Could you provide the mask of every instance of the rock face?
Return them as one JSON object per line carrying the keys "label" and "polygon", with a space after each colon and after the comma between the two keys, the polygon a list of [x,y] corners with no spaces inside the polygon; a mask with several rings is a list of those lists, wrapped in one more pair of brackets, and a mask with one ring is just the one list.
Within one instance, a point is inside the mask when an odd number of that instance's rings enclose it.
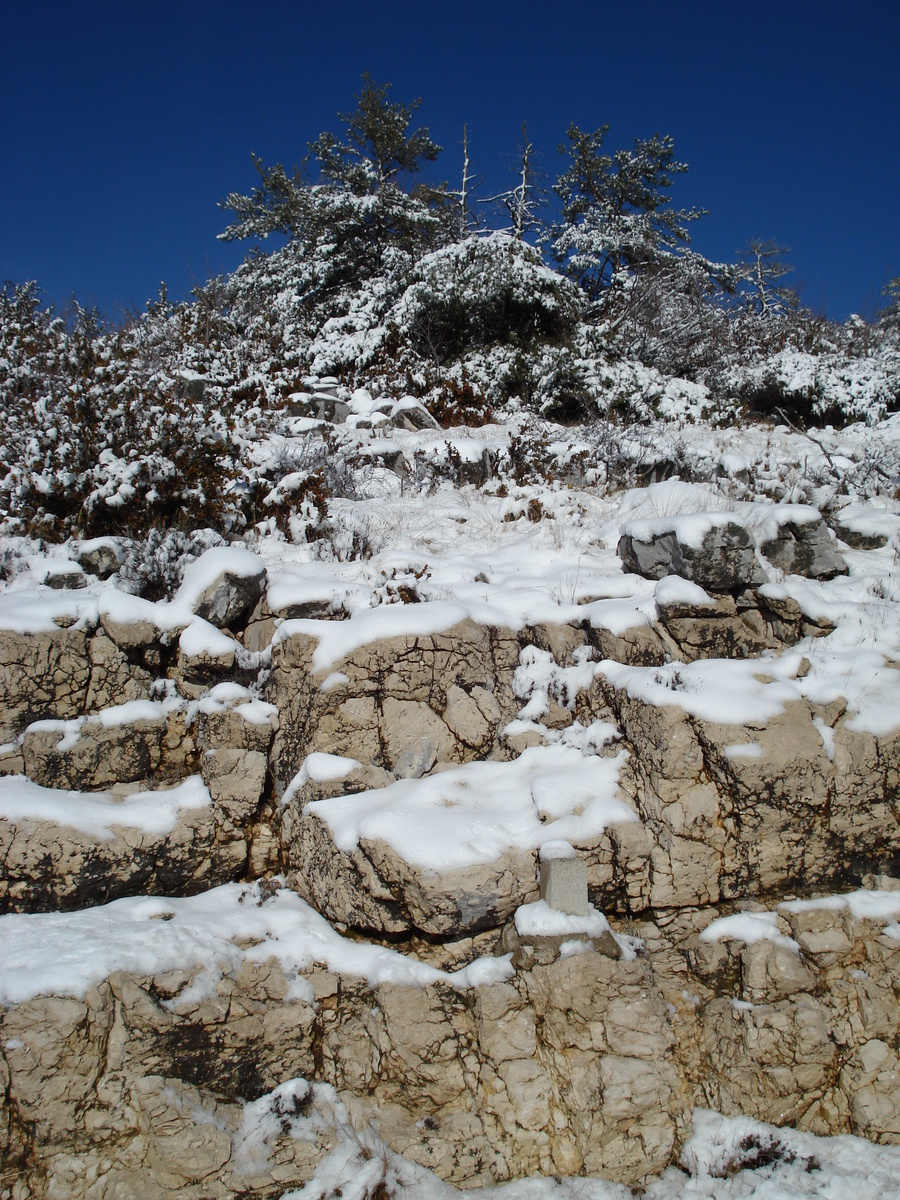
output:
{"label": "rock face", "polygon": [[[267,786],[269,748],[278,722],[271,706],[255,705],[250,722],[241,715],[243,704],[220,703],[188,723],[186,709],[144,702],[69,722],[43,721],[27,726],[14,751],[0,760],[0,791],[0,912],[78,908],[132,894],[189,894],[239,876],[247,869],[253,832]],[[17,774],[25,786],[37,784],[47,792],[36,801],[44,807],[54,796],[60,799],[47,817],[3,819],[5,796],[15,797]],[[187,783],[199,784],[200,794],[183,792]],[[132,819],[137,800],[143,800],[138,816]],[[172,810],[171,820],[153,808]],[[90,809],[87,828],[82,809]],[[134,794],[152,788],[143,798]]]}
{"label": "rock face", "polygon": [[[900,1089],[896,1088],[900,943],[845,909],[779,912],[773,936],[799,944],[799,952],[772,941],[702,940],[711,912],[681,912],[664,927],[650,921],[632,927],[644,940],[644,953],[632,962],[589,951],[517,972],[510,981],[461,990],[446,986],[369,985],[316,968],[307,971],[305,996],[293,994],[276,963],[244,964],[226,973],[215,994],[197,997],[190,989],[196,970],[146,976],[118,973],[80,998],[43,997],[6,1008],[0,1016],[9,1143],[24,1157],[40,1146],[40,1169],[26,1172],[40,1195],[92,1196],[91,1179],[122,1195],[267,1195],[258,1156],[256,1173],[242,1157],[242,1101],[273,1106],[272,1090],[298,1076],[334,1086],[360,1126],[377,1116],[380,1133],[391,1146],[448,1179],[470,1186],[524,1174],[601,1174],[636,1184],[665,1167],[696,1103],[823,1133],[848,1130],[896,1143],[900,1138]],[[318,1137],[300,1145],[275,1133],[269,1150],[281,1188],[303,1183],[329,1143],[326,1121]],[[294,1120],[311,1111],[300,1102],[283,1113]],[[148,1174],[156,1191],[140,1190]]]}
{"label": "rock face", "polygon": [[88,641],[84,632],[71,629],[60,629],[53,633],[21,634],[5,631],[0,638],[0,737],[5,743],[13,740],[28,722],[46,716],[67,720],[84,712],[91,675],[91,663],[88,652]]}
{"label": "rock face", "polygon": [[[184,616],[136,600],[48,633],[0,635],[0,905],[10,922],[137,895],[191,896],[227,880],[263,878],[245,901],[261,910],[284,883],[349,935],[341,973],[316,952],[292,955],[287,923],[275,957],[250,930],[227,950],[159,969],[120,965],[77,993],[22,995],[0,1006],[0,1198],[268,1197],[302,1184],[335,1141],[327,1113],[342,1103],[358,1129],[376,1117],[387,1144],[449,1180],[473,1186],[530,1174],[600,1174],[637,1185],[669,1164],[697,1105],[826,1132],[852,1131],[899,1144],[900,948],[891,897],[804,905],[795,898],[856,888],[870,876],[900,876],[900,729],[867,733],[841,700],[802,686],[813,650],[781,651],[832,627],[807,613],[786,584],[766,584],[754,544],[744,526],[718,514],[707,525],[625,533],[619,553],[651,579],[679,573],[691,582],[658,586],[655,617],[628,629],[584,622],[508,629],[457,618],[439,633],[413,610],[384,637],[273,613],[252,570],[202,579]],[[579,826],[598,789],[575,805],[560,774],[527,794],[537,837],[518,827],[502,848],[440,870],[403,849],[392,831],[347,833],[333,813],[365,798],[374,807],[398,790],[456,786],[472,765],[505,773],[551,750],[610,771],[608,818]],[[587,933],[517,932],[522,909],[539,903],[539,854],[564,810],[578,888],[544,887],[544,902],[570,908]],[[814,522],[782,523],[768,560],[821,573],[825,552]],[[389,942],[434,968],[422,984],[365,980]],[[710,656],[729,694],[752,695],[756,715],[740,721],[697,701]],[[754,909],[727,927],[715,923],[739,909]],[[15,788],[32,787],[30,817]]]}
{"label": "rock face", "polygon": [[714,592],[733,592],[765,582],[765,574],[757,560],[755,543],[744,525],[722,513],[705,513],[686,518],[634,521],[624,527],[618,546],[618,553],[626,570],[656,581],[671,575],[680,576]]}
{"label": "rock face", "polygon": [[[131,894],[185,894],[238,877],[246,867],[248,850],[244,827],[259,805],[259,795],[242,810],[210,801],[210,794],[197,777],[173,789],[137,795],[144,808],[175,810],[169,822],[158,818],[150,826],[128,823],[135,804],[108,798],[109,825],[99,833],[71,826],[63,812],[57,821],[18,817],[14,822],[0,821],[0,912],[44,912],[79,908]],[[107,797],[68,793],[73,809],[93,800],[94,808]]]}
{"label": "rock face", "polygon": [[308,752],[325,752],[372,763],[392,772],[398,766],[405,772],[428,740],[437,762],[456,764],[492,757],[501,725],[513,718],[519,706],[512,691],[512,678],[521,650],[520,638],[508,629],[486,628],[467,620],[440,634],[389,638],[370,643],[317,672],[312,666],[318,640],[305,631],[283,634],[274,647],[271,697],[282,716],[276,752],[278,786],[282,791],[299,770]]}

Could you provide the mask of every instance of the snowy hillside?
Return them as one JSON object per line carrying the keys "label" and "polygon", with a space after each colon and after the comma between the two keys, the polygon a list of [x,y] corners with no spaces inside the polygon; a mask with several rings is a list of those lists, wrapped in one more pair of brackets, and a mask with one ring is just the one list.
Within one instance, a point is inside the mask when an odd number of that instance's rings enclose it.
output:
{"label": "snowy hillside", "polygon": [[900,329],[896,280],[877,319],[839,325],[805,311],[786,287],[775,247],[757,243],[741,264],[710,263],[687,246],[695,214],[665,207],[677,163],[668,137],[609,156],[604,131],[571,130],[557,216],[541,218],[525,154],[520,187],[503,196],[504,229],[478,229],[465,193],[422,184],[418,171],[439,149],[370,79],[344,134],[311,142],[314,181],[262,166],[256,193],[228,196],[229,236],[286,240],[176,306],[161,298],[118,330],[80,309],[68,323],[41,308],[36,287],[7,285],[0,299],[0,1197],[385,1198],[392,1195],[615,1198],[900,1196],[900,778]]}

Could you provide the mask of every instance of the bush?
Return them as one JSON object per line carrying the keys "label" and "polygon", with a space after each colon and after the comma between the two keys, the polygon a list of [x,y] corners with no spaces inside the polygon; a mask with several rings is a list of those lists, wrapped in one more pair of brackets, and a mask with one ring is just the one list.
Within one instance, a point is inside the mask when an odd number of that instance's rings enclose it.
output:
{"label": "bush", "polygon": [[170,597],[180,588],[186,567],[208,549],[224,544],[224,539],[212,529],[201,529],[189,534],[174,530],[152,529],[146,539],[135,543],[129,549],[119,568],[118,579],[121,590],[155,601]]}
{"label": "bush", "polygon": [[578,289],[544,265],[538,252],[526,244],[499,232],[486,237],[473,237],[424,257],[415,268],[414,279],[391,315],[391,320],[421,356],[443,365],[472,348],[502,343],[526,344],[533,340],[558,340],[571,328],[577,318],[580,305]]}

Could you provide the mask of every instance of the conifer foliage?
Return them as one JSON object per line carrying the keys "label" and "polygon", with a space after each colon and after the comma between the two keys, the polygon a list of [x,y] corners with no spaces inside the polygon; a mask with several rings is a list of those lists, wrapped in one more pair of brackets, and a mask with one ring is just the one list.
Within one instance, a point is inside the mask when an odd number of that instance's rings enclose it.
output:
{"label": "conifer foliage", "polygon": [[[431,139],[427,128],[409,129],[420,100],[408,106],[391,102],[389,84],[378,85],[366,74],[355,113],[339,114],[345,131],[342,137],[325,131],[309,144],[304,167],[289,175],[280,163],[269,169],[253,157],[262,182],[250,195],[231,193],[221,204],[239,218],[220,235],[223,240],[263,238],[274,232],[285,235],[321,266],[315,293],[327,292],[371,278],[383,268],[388,252],[403,254],[411,261],[447,242],[451,234],[450,203],[445,187],[426,186],[418,179],[423,163],[436,161],[441,148]],[[311,172],[316,181],[306,181]]]}

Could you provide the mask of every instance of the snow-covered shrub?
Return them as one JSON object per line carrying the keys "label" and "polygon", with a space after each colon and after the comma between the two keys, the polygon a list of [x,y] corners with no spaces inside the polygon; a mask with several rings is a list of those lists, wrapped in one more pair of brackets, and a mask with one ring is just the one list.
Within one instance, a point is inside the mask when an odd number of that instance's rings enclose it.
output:
{"label": "snow-covered shrub", "polygon": [[391,314],[391,321],[421,356],[440,364],[450,361],[471,348],[499,343],[527,344],[534,339],[559,339],[576,320],[580,305],[578,289],[545,265],[536,249],[505,234],[497,233],[484,237],[472,237],[425,256],[415,267],[413,281]]}
{"label": "snow-covered shrub", "polygon": [[900,353],[890,351],[858,358],[842,353],[814,354],[787,348],[776,355],[748,368],[735,368],[731,374],[731,386],[752,411],[778,415],[779,411],[792,419],[842,425],[849,421],[862,420],[872,424],[900,406]]}
{"label": "snow-covered shrub", "polygon": [[145,540],[132,543],[119,567],[118,580],[120,589],[153,601],[172,596],[180,586],[187,566],[209,549],[224,544],[224,539],[212,529],[200,529],[188,534],[175,530],[152,529]]}
{"label": "snow-covered shrub", "polygon": [[204,336],[202,311],[196,306],[156,306],[123,330],[103,332],[95,314],[77,308],[70,327],[38,308],[34,290],[5,290],[0,310],[0,401],[5,435],[0,453],[0,501],[5,517],[27,530],[60,534],[141,534],[160,524],[228,523],[222,487],[236,470],[237,451],[222,380],[208,369],[216,353],[214,340]]}

